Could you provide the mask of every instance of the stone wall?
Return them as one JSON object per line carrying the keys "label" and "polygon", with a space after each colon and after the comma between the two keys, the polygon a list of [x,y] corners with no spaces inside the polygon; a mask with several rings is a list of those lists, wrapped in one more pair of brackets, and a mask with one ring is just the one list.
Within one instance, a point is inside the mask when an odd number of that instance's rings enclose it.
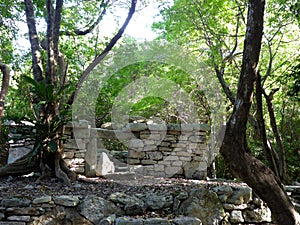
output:
{"label": "stone wall", "polygon": [[[139,123],[131,123],[123,129],[117,130],[91,128],[88,121],[80,121],[78,122],[70,122],[66,127],[64,134],[67,138],[63,157],[66,161],[71,169],[77,173],[92,176],[104,176],[110,173],[116,173],[119,162],[114,157],[111,153],[116,151],[116,149],[105,149],[102,143],[104,139],[112,141],[121,140],[128,147],[127,160],[126,164],[128,173],[133,173],[137,176],[143,176],[166,177],[177,176],[200,179],[206,178],[207,174],[207,147],[206,138],[208,126],[196,124],[190,125],[170,124],[166,125]],[[9,162],[12,162],[32,149],[32,143],[25,138],[15,141],[11,141]],[[11,136],[15,136],[22,137],[22,133],[11,133]],[[10,125],[10,130],[13,131],[15,127]],[[124,173],[125,177],[130,175]],[[29,129],[34,129],[31,125]]]}
{"label": "stone wall", "polygon": [[211,184],[204,187],[203,185],[194,186],[190,188],[168,191],[155,187],[152,191],[141,194],[126,194],[121,191],[111,193],[105,198],[94,195],[89,195],[81,196],[69,194],[70,195],[45,195],[38,197],[25,196],[6,198],[0,198],[0,225],[39,225],[52,225],[63,224],[81,225],[86,224],[90,225],[94,224],[99,225],[191,225],[211,225],[272,224],[271,213],[262,200],[253,196],[252,190],[247,186],[243,184]]}
{"label": "stone wall", "polygon": [[145,123],[137,124],[129,124],[130,131],[135,135],[132,139],[128,138],[128,165],[142,165],[141,171],[136,171],[148,176],[160,177],[181,176],[187,178],[191,178],[202,179],[207,177],[207,147],[206,138],[208,127],[204,125],[194,124],[195,125],[183,124],[154,125],[154,124],[149,125]]}

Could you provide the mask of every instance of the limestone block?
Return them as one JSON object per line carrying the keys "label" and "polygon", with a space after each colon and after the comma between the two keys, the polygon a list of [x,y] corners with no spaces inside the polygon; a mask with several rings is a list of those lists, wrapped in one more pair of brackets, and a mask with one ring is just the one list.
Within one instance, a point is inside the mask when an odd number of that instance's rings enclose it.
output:
{"label": "limestone block", "polygon": [[191,157],[191,153],[190,153],[186,151],[177,151],[176,154],[177,156],[190,157]]}
{"label": "limestone block", "polygon": [[202,225],[202,223],[200,219],[195,217],[180,217],[172,220],[173,224],[178,225]]}
{"label": "limestone block", "polygon": [[70,207],[74,207],[78,205],[79,201],[79,200],[78,196],[71,196],[67,195],[63,195],[61,196],[55,196],[53,197],[54,203],[60,205]]}
{"label": "limestone block", "polygon": [[145,152],[141,151],[129,150],[128,153],[128,157],[131,158],[141,159],[145,157]]}
{"label": "limestone block", "polygon": [[167,129],[167,125],[165,124],[147,124],[149,130],[154,131],[166,131]]}
{"label": "limestone block", "polygon": [[[172,148],[168,147],[160,147],[159,145],[158,149],[159,151],[166,152],[172,152],[173,151]],[[170,145],[170,144],[169,143],[169,145]]]}
{"label": "limestone block", "polygon": [[147,193],[146,196],[145,200],[144,200],[146,204],[146,207],[150,209],[151,210],[158,210],[168,208],[172,206],[174,201],[173,196],[170,194],[163,194],[151,193]]}
{"label": "limestone block", "polygon": [[182,174],[182,168],[180,167],[171,166],[167,166],[166,165],[165,170],[166,175],[171,176],[175,175],[176,174]]}
{"label": "limestone block", "polygon": [[234,186],[233,189],[234,190],[233,195],[227,197],[227,203],[238,204],[242,204],[250,202],[252,199],[252,189],[250,187],[246,186]]}
{"label": "limestone block", "polygon": [[269,208],[265,207],[260,208],[254,209],[252,210],[248,209],[243,212],[243,215],[246,222],[253,222],[258,223],[267,222],[271,222],[272,220],[271,216],[271,212]]}
{"label": "limestone block", "polygon": [[166,147],[170,146],[170,142],[164,141],[162,141],[159,146],[162,147]]}
{"label": "limestone block", "polygon": [[88,144],[87,147],[87,151],[85,155],[85,174],[89,176],[95,176],[95,172],[97,165],[98,148],[97,147],[97,140],[96,138],[92,138]]}
{"label": "limestone block", "polygon": [[74,158],[75,153],[73,152],[75,151],[64,151],[63,155],[61,156],[65,159],[70,159]]}
{"label": "limestone block", "polygon": [[181,167],[183,164],[183,162],[181,161],[175,161],[171,163],[171,165],[177,167]]}
{"label": "limestone block", "polygon": [[184,166],[184,174],[186,178],[203,179],[202,175],[203,176],[204,174],[200,172],[205,171],[206,171],[207,167],[203,168],[202,169],[202,164],[198,162],[194,161],[190,162],[187,162]]}
{"label": "limestone block", "polygon": [[116,219],[116,225],[142,225],[144,224],[142,219],[138,219],[126,217],[120,217]]}
{"label": "limestone block", "polygon": [[166,156],[164,157],[164,161],[178,161],[179,159],[179,157],[175,155],[169,155],[171,156]]}
{"label": "limestone block", "polygon": [[156,163],[154,160],[150,159],[148,160],[141,160],[141,164],[146,165],[152,165]]}
{"label": "limestone block", "polygon": [[157,150],[157,146],[155,145],[146,145],[148,146],[144,146],[144,151],[150,151]]}
{"label": "limestone block", "polygon": [[129,126],[132,132],[133,131],[140,131],[145,130],[147,129],[147,125],[144,123],[133,123],[129,124]]}
{"label": "limestone block", "polygon": [[163,159],[163,154],[161,152],[157,151],[153,152],[146,152],[145,157],[151,160],[159,160]]}
{"label": "limestone block", "polygon": [[171,222],[169,220],[161,218],[149,218],[144,220],[144,225],[171,225]]}
{"label": "limestone block", "polygon": [[100,153],[95,172],[96,172],[96,176],[104,176],[111,173],[114,173],[115,169],[114,163],[109,159],[108,155],[104,152],[103,152],[101,153]]}
{"label": "limestone block", "polygon": [[142,148],[144,147],[144,145],[143,141],[142,141],[138,139],[131,139],[133,140],[129,140],[128,147],[132,149]]}
{"label": "limestone block", "polygon": [[13,215],[15,216],[11,216],[7,217],[7,220],[12,221],[18,221],[29,222],[30,218],[30,216],[19,216]]}
{"label": "limestone block", "polygon": [[184,156],[178,158],[180,159],[178,160],[186,162],[190,162],[192,158],[190,157],[182,157]]}
{"label": "limestone block", "polygon": [[124,211],[120,209],[122,208],[116,206],[115,204],[100,197],[88,195],[83,200],[79,205],[78,208],[79,213],[83,216],[89,220],[94,224],[99,224],[102,219],[113,214],[119,216],[124,214]]}
{"label": "limestone block", "polygon": [[189,197],[187,200],[183,201],[179,208],[179,213],[186,216],[199,218],[202,221],[203,225],[216,225],[221,224],[221,222],[225,216],[226,215],[222,205],[218,198],[217,194],[215,192],[205,189],[193,189],[190,193]]}
{"label": "limestone block", "polygon": [[194,143],[198,143],[200,140],[198,135],[194,135],[189,137],[189,141],[193,142]]}
{"label": "limestone block", "polygon": [[14,162],[18,159],[19,159],[29,153],[33,148],[33,146],[27,146],[29,147],[20,146],[22,147],[13,148],[9,148],[9,152],[8,159],[7,163],[9,164]]}
{"label": "limestone block", "polygon": [[150,140],[146,139],[148,140],[143,140],[144,146],[150,145],[154,145],[156,142],[154,140]]}
{"label": "limestone block", "polygon": [[47,195],[42,197],[36,198],[31,202],[34,204],[38,204],[47,203],[51,201],[52,199],[52,197]]}
{"label": "limestone block", "polygon": [[230,215],[230,222],[235,223],[243,223],[244,221],[244,219],[241,211],[237,210],[233,210]]}
{"label": "limestone block", "polygon": [[185,142],[180,142],[176,143],[172,143],[171,146],[173,148],[186,148],[187,147],[187,143]]}
{"label": "limestone block", "polygon": [[83,174],[85,174],[85,166],[83,165],[71,165],[71,168],[70,169],[76,173]]}
{"label": "limestone block", "polygon": [[150,140],[161,140],[161,135],[157,133],[155,134],[156,133],[151,133],[149,137],[147,138]]}
{"label": "limestone block", "polygon": [[164,165],[155,164],[154,167],[154,171],[158,172],[159,170],[160,172],[164,171],[165,167]]}
{"label": "limestone block", "polygon": [[77,153],[76,151],[75,156],[77,158],[85,158],[85,153]]}
{"label": "limestone block", "polygon": [[25,207],[30,205],[31,201],[29,199],[17,198],[5,198],[4,200],[3,198],[0,204],[1,206],[6,207]]}
{"label": "limestone block", "polygon": [[131,165],[137,165],[141,163],[142,162],[138,159],[128,158],[127,161],[128,164]]}

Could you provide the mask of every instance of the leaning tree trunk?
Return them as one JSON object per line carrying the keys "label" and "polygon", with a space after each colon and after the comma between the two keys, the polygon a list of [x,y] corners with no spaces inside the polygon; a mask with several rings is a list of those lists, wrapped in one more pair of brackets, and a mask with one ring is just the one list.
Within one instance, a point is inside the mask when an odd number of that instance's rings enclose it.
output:
{"label": "leaning tree trunk", "polygon": [[263,0],[249,0],[248,9],[247,27],[244,45],[242,68],[239,81],[236,100],[232,114],[227,124],[224,140],[220,151],[226,162],[234,173],[248,184],[267,204],[271,211],[276,223],[283,225],[300,225],[300,216],[296,211],[292,203],[282,185],[278,177],[274,174],[272,170],[265,166],[264,164],[249,153],[246,141],[246,130],[247,120],[252,100],[255,80],[256,80],[263,28],[264,7],[265,3]]}

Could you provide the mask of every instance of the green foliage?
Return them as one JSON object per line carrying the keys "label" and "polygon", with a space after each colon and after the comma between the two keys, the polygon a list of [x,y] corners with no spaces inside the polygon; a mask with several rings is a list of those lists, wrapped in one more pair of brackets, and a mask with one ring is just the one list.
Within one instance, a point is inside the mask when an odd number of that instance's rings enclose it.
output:
{"label": "green foliage", "polygon": [[[111,120],[110,115],[116,97],[120,94],[122,90],[129,87],[128,85],[133,84],[141,78],[145,77],[154,78],[155,80],[166,79],[178,84],[189,96],[189,97],[194,103],[197,108],[199,119],[204,122],[207,122],[210,114],[208,104],[204,94],[203,90],[197,89],[197,82],[187,74],[181,70],[173,66],[152,62],[143,62],[132,65],[130,65],[122,69],[108,79],[103,87],[100,91],[96,108],[96,115],[98,119],[97,126],[101,126],[102,123],[108,122]],[[131,107],[131,103],[123,103],[123,107],[127,104],[130,109],[130,116],[141,116],[146,118],[157,117],[169,123],[180,123],[180,119],[177,115],[176,106],[159,97],[153,96],[141,96],[141,100],[137,102]],[[137,97],[138,93],[136,92],[132,94]],[[144,94],[142,91],[140,94]]]}

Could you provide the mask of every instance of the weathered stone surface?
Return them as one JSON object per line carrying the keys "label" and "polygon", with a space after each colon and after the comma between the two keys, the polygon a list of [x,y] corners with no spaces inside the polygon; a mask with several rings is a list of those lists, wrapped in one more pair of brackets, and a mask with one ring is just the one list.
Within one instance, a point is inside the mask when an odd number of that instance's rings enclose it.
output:
{"label": "weathered stone surface", "polygon": [[243,213],[244,218],[246,222],[257,222],[255,223],[264,222],[270,222],[272,221],[271,217],[271,213],[270,209],[266,207],[261,207],[263,208],[259,208],[251,210],[245,210]]}
{"label": "weathered stone surface", "polygon": [[148,208],[151,210],[157,210],[165,208],[168,208],[172,206],[173,204],[173,196],[169,194],[161,194],[151,193],[147,193],[146,196],[145,200],[147,208]]}
{"label": "weathered stone surface", "polygon": [[181,218],[177,218],[172,220],[173,224],[178,225],[202,225],[202,223],[200,219],[195,217],[179,217]]}
{"label": "weathered stone surface", "polygon": [[26,155],[27,154],[31,151],[33,146],[26,147],[24,146],[25,147],[20,146],[22,147],[11,148],[9,149],[9,153],[7,163],[8,164],[15,162],[16,160],[21,158],[21,157]]}
{"label": "weathered stone surface", "polygon": [[145,220],[144,221],[144,225],[171,225],[171,222],[169,220],[161,218],[150,218]]}
{"label": "weathered stone surface", "polygon": [[1,212],[0,215],[0,220],[4,219],[5,218],[5,214]]}
{"label": "weathered stone surface", "polygon": [[230,215],[230,222],[235,223],[240,223],[244,222],[244,219],[241,211],[237,210],[233,210]]}
{"label": "weathered stone surface", "polygon": [[10,221],[12,222],[7,221],[3,222],[4,221],[0,221],[0,225],[26,225],[26,222],[20,222]]}
{"label": "weathered stone surface", "polygon": [[247,203],[252,200],[252,189],[250,187],[246,186],[235,186],[233,187],[234,191],[233,194],[229,196],[228,197],[226,201],[227,203],[238,204],[242,204]]}
{"label": "weathered stone surface", "polygon": [[52,197],[50,196],[45,196],[37,198],[36,198],[31,202],[34,204],[38,204],[47,203],[51,201],[52,199]]}
{"label": "weathered stone surface", "polygon": [[217,194],[214,192],[209,190],[203,189],[193,189],[190,194],[189,198],[187,200],[183,201],[179,209],[179,213],[183,215],[192,217],[196,217],[200,219],[204,225],[218,225],[222,220],[225,216],[225,213],[221,203],[218,198]]}
{"label": "weathered stone surface", "polygon": [[186,164],[185,162],[184,169],[184,174],[186,178],[197,178],[195,177],[197,172],[199,169],[199,162],[187,162]]}
{"label": "weathered stone surface", "polygon": [[101,152],[98,159],[96,171],[96,176],[104,176],[108,174],[113,173],[115,172],[115,168],[114,163],[110,160],[108,156],[105,152]]}
{"label": "weathered stone surface", "polygon": [[28,222],[30,220],[30,216],[11,216],[7,217],[7,220],[12,221],[21,221]]}
{"label": "weathered stone surface", "polygon": [[53,199],[56,204],[69,207],[74,207],[78,205],[79,201],[79,200],[78,196],[73,196],[63,195],[61,196],[55,196]]}
{"label": "weathered stone surface", "polygon": [[116,225],[143,225],[143,220],[141,219],[137,219],[125,217],[120,217],[116,219]]}
{"label": "weathered stone surface", "polygon": [[30,225],[56,225],[60,224],[85,225],[93,225],[93,223],[92,223],[85,218],[80,215],[75,208],[66,208],[61,206],[57,206],[43,215],[39,217],[32,217],[30,223]]}
{"label": "weathered stone surface", "polygon": [[178,210],[180,205],[182,201],[183,200],[184,200],[188,199],[189,195],[188,196],[188,192],[184,191],[181,191],[179,194],[174,197],[173,210],[176,211]]}
{"label": "weathered stone surface", "polygon": [[37,216],[42,214],[46,211],[43,208],[39,207],[26,207],[18,208],[20,207],[16,207],[14,208],[7,208],[6,211],[8,215],[22,215]]}
{"label": "weathered stone surface", "polygon": [[243,210],[247,208],[249,206],[246,204],[242,204],[238,205],[225,203],[224,202],[223,206],[225,209],[230,210]]}
{"label": "weathered stone surface", "polygon": [[115,203],[118,203],[124,206],[125,214],[131,216],[136,215],[140,215],[144,213],[146,208],[144,201],[134,196],[130,196],[125,194],[126,193],[116,192],[118,193],[111,194],[109,198],[109,200]]}
{"label": "weathered stone surface", "polygon": [[87,151],[85,155],[85,175],[90,176],[94,176],[96,175],[97,159],[98,154],[97,139],[95,138],[91,138],[87,145]]}
{"label": "weathered stone surface", "polygon": [[83,200],[79,205],[78,208],[79,213],[90,221],[95,224],[99,224],[99,223],[103,218],[108,216],[112,214],[116,214],[117,216],[122,215],[125,213],[118,207],[115,204],[100,197],[88,195]]}
{"label": "weathered stone surface", "polygon": [[2,200],[0,205],[4,207],[25,207],[30,205],[31,201],[32,200],[21,198],[7,198],[9,199],[4,199]]}

